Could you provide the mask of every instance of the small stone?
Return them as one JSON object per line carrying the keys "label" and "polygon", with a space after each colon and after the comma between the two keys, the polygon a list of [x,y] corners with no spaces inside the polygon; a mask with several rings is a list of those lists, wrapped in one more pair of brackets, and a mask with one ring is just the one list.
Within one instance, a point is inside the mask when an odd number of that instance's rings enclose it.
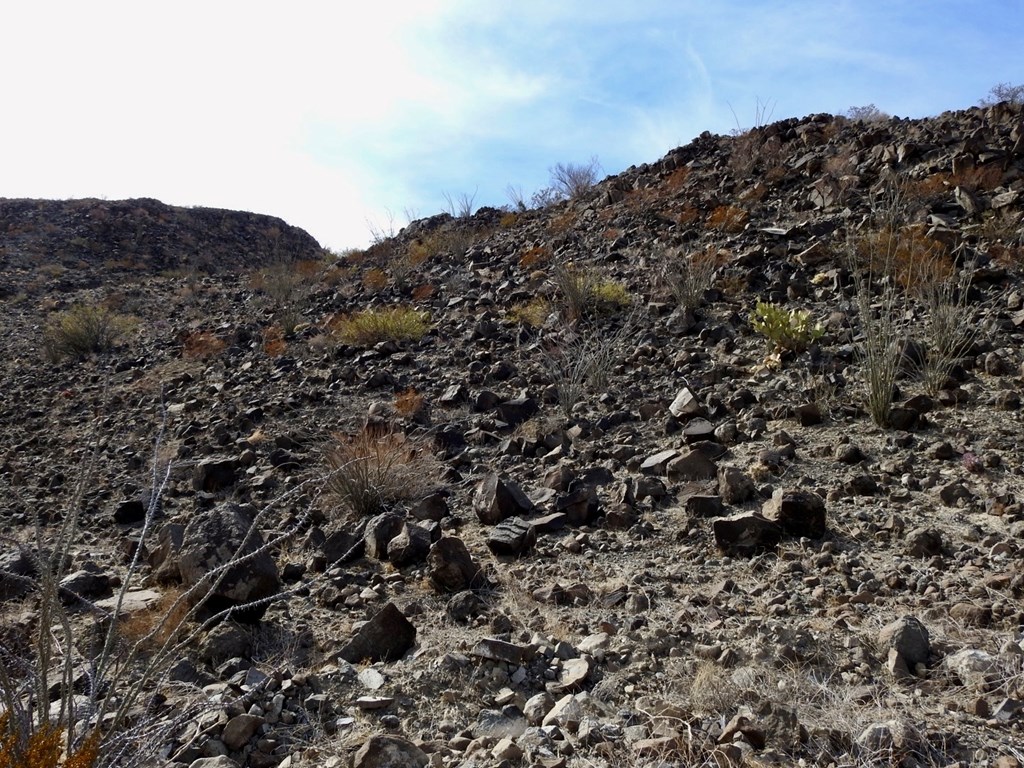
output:
{"label": "small stone", "polygon": [[542,722],[542,726],[557,725],[572,733],[576,732],[583,716],[583,709],[575,695],[568,694],[557,700]]}
{"label": "small stone", "polygon": [[716,477],[718,470],[717,465],[699,450],[695,449],[684,455],[673,458],[665,464],[665,475],[671,480],[680,480],[687,481],[711,479]]}
{"label": "small stone", "polygon": [[718,476],[718,488],[722,501],[727,504],[741,504],[753,498],[756,494],[756,486],[751,477],[738,468],[729,466],[724,466],[719,469]]}
{"label": "small stone", "polygon": [[531,697],[524,703],[523,712],[526,718],[531,725],[539,725],[554,705],[555,701],[549,692],[542,692]]}
{"label": "small stone", "polygon": [[941,554],[943,543],[942,533],[937,529],[930,527],[918,527],[906,534],[905,543],[905,551],[910,557],[926,558]]}
{"label": "small stone", "polygon": [[532,547],[536,541],[536,529],[527,522],[518,517],[512,517],[501,522],[488,532],[486,542],[489,549],[497,555],[519,556]]}
{"label": "small stone", "polygon": [[518,665],[524,660],[525,648],[494,638],[486,638],[477,642],[471,653],[481,658]]}

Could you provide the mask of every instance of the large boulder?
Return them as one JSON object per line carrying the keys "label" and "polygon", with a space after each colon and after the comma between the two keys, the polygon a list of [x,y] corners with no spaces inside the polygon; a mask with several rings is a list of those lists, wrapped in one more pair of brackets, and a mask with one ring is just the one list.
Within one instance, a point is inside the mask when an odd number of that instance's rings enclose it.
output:
{"label": "large boulder", "polygon": [[212,613],[231,609],[231,618],[241,621],[258,621],[265,612],[270,598],[279,592],[281,582],[276,564],[260,533],[254,526],[254,511],[249,507],[228,502],[196,514],[185,527],[178,557],[178,570],[185,588],[199,587],[196,599],[205,600],[204,609]]}
{"label": "large boulder", "polygon": [[479,483],[474,498],[474,506],[481,524],[494,525],[512,516],[526,516],[534,511],[534,505],[522,490],[515,482],[495,473],[490,475]]}
{"label": "large boulder", "polygon": [[485,580],[479,565],[474,561],[463,541],[455,536],[444,536],[432,545],[428,554],[428,577],[433,587],[438,591],[444,593],[453,593],[481,586]]}

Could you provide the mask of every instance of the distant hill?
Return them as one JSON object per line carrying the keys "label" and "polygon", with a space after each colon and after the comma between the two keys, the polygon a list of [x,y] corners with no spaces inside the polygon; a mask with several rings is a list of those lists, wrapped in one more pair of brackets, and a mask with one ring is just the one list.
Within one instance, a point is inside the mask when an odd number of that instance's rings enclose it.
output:
{"label": "distant hill", "polygon": [[323,250],[310,234],[273,216],[203,207],[187,208],[168,205],[152,198],[113,201],[94,199],[56,200],[0,199],[0,262],[5,278],[20,270],[35,270],[48,264],[48,269],[63,269],[72,274],[90,272],[94,280],[98,271],[158,273],[170,270],[227,271],[261,266],[267,263],[318,258]]}

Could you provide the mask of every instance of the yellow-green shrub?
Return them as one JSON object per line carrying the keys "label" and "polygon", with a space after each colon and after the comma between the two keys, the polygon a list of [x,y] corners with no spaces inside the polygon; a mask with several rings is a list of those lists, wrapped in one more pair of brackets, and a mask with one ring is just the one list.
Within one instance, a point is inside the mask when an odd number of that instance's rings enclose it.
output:
{"label": "yellow-green shrub", "polygon": [[820,324],[813,324],[810,313],[805,310],[787,310],[776,305],[759,301],[751,318],[751,324],[754,330],[763,335],[772,343],[778,352],[801,352],[823,335],[824,331]]}
{"label": "yellow-green shrub", "polygon": [[114,347],[118,340],[131,326],[131,320],[99,305],[80,304],[57,314],[47,325],[43,334],[43,348],[49,358],[55,361],[66,357],[83,358],[92,353],[99,353],[108,351]]}
{"label": "yellow-green shrub", "polygon": [[414,341],[420,339],[430,328],[429,315],[404,306],[396,306],[384,308],[368,309],[342,319],[336,323],[334,333],[347,343],[359,346],[368,346],[384,341]]}

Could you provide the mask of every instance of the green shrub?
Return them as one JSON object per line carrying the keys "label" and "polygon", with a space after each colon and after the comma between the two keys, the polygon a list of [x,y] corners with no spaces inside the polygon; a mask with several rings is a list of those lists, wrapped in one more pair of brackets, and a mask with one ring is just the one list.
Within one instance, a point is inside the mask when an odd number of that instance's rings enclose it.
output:
{"label": "green shrub", "polygon": [[419,312],[408,307],[397,306],[387,308],[369,309],[342,319],[336,324],[335,333],[347,343],[359,346],[368,346],[385,341],[414,341],[420,339],[430,329],[429,316],[424,312]]}
{"label": "green shrub", "polygon": [[129,319],[98,305],[80,304],[58,314],[47,325],[43,334],[43,348],[48,358],[54,361],[66,358],[81,359],[93,353],[103,353],[111,350],[123,334],[129,330],[131,323]]}
{"label": "green shrub", "polygon": [[776,352],[801,352],[824,334],[820,324],[812,324],[810,312],[803,310],[787,310],[776,305],[759,301],[751,318],[751,324],[754,330],[763,335],[773,344]]}

